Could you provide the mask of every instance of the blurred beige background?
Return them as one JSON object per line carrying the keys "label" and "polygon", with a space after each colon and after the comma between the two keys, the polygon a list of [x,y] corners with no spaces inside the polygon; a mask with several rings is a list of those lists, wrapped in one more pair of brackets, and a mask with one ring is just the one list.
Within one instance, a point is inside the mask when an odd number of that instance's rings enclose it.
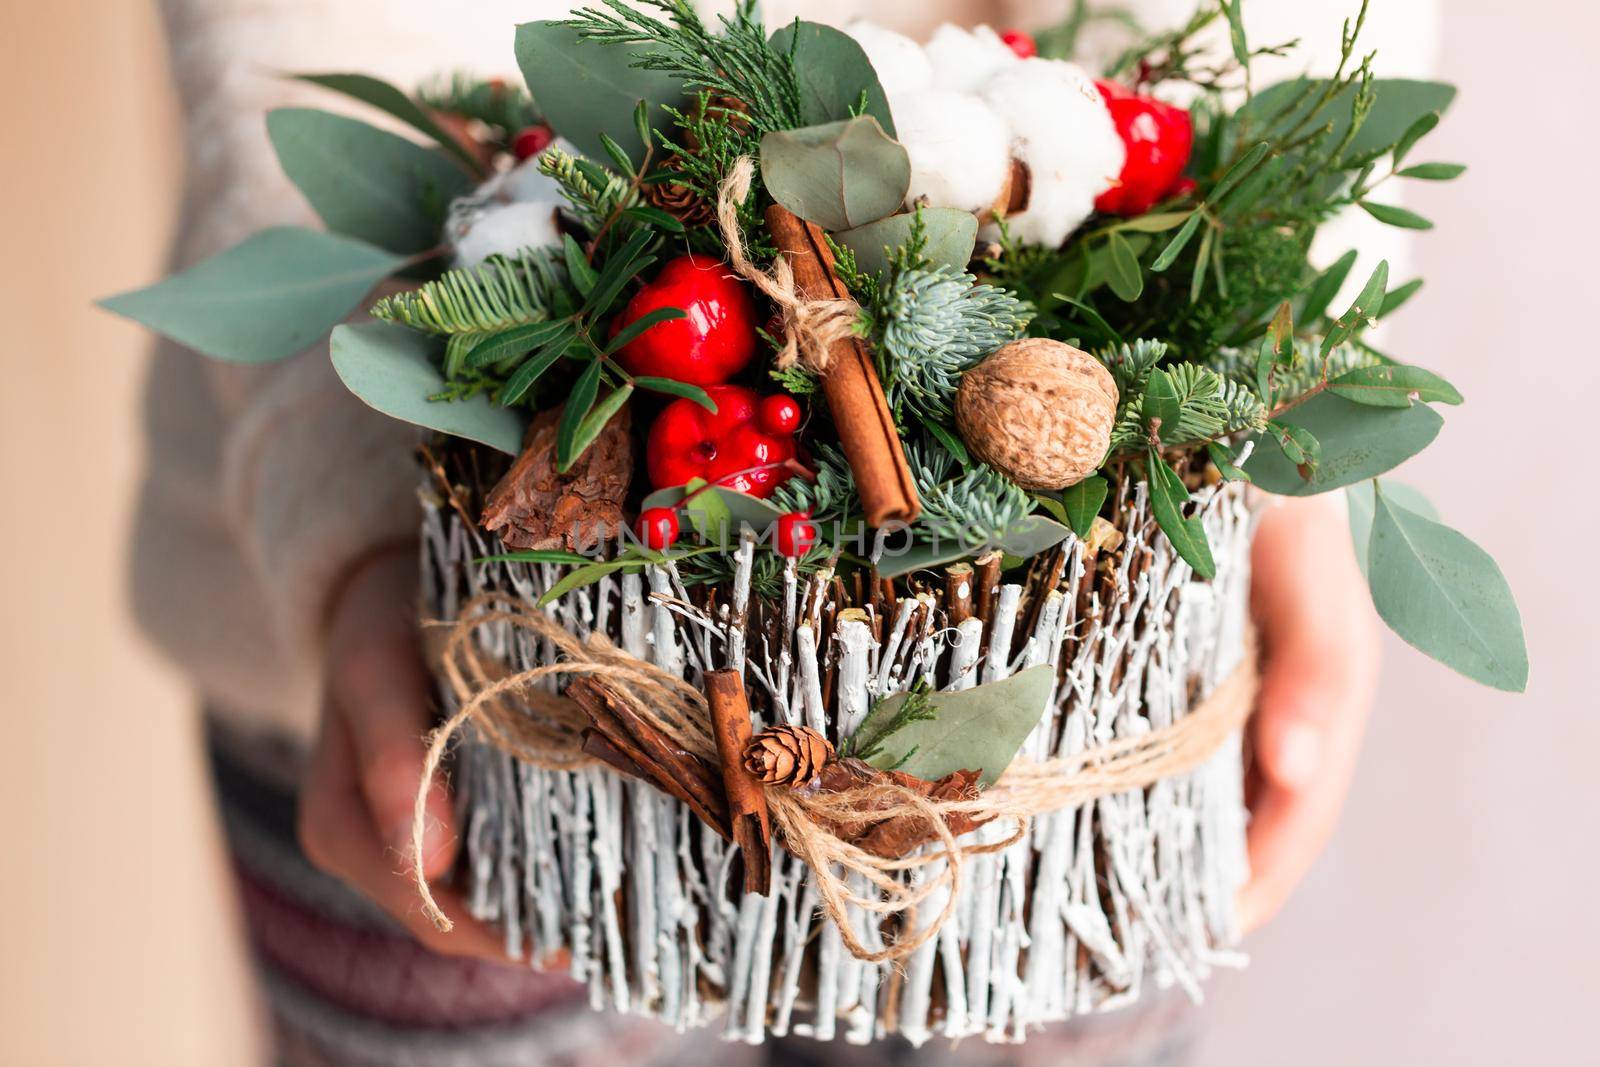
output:
{"label": "blurred beige background", "polygon": [[[1595,565],[1585,562],[1595,522],[1592,403],[1600,388],[1589,314],[1596,306],[1594,174],[1600,160],[1589,66],[1600,14],[1560,0],[1448,0],[1440,72],[1465,90],[1429,155],[1471,164],[1463,182],[1418,191],[1411,202],[1441,224],[1418,248],[1428,289],[1394,324],[1388,347],[1446,371],[1470,399],[1406,475],[1503,563],[1525,613],[1535,672],[1526,698],[1493,695],[1447,674],[1395,643],[1353,798],[1333,844],[1285,916],[1253,940],[1254,967],[1213,984],[1204,1065],[1594,1063],[1589,1032],[1600,936],[1594,904],[1600,728],[1592,658],[1600,648]],[[0,548],[5,597],[0,673],[8,764],[0,788],[7,829],[0,869],[0,1067],[241,1065],[256,1062],[253,1013],[185,691],[135,637],[123,596],[123,543],[139,459],[136,407],[144,340],[137,329],[90,309],[91,298],[156,277],[173,213],[176,144],[153,9],[138,0],[63,0],[8,7],[0,60],[6,250],[0,287],[4,372],[0,379],[0,452],[9,484]]]}

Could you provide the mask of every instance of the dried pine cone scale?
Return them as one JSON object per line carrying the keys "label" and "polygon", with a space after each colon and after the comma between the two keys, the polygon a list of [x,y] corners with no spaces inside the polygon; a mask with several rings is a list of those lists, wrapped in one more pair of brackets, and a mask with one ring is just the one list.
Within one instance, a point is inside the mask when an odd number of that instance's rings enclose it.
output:
{"label": "dried pine cone scale", "polygon": [[763,730],[752,739],[744,750],[744,763],[748,772],[768,784],[798,787],[814,781],[834,758],[834,748],[820,733],[805,727],[782,725]]}

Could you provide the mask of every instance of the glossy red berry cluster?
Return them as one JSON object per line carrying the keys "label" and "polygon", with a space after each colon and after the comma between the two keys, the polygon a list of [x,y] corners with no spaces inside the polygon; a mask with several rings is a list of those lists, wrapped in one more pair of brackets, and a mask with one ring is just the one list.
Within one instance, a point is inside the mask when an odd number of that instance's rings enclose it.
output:
{"label": "glossy red berry cluster", "polygon": [[658,488],[683,485],[697,478],[756,497],[767,497],[791,474],[785,463],[797,455],[793,434],[799,423],[798,406],[788,397],[759,398],[752,390],[736,385],[715,385],[706,390],[717,409],[714,414],[695,401],[687,398],[673,401],[659,414],[648,435],[646,457],[651,483]]}

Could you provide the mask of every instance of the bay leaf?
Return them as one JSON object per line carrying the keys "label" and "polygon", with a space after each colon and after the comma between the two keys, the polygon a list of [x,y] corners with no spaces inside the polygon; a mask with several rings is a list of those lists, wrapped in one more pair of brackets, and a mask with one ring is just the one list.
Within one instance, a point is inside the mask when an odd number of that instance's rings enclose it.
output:
{"label": "bay leaf", "polygon": [[267,363],[284,359],[312,346],[353,311],[379,282],[400,268],[403,258],[352,238],[300,228],[282,227],[265,230],[228,249],[155,285],[103,299],[99,305],[211,357],[238,363]]}
{"label": "bay leaf", "polygon": [[910,185],[910,160],[905,148],[888,136],[876,119],[867,115],[848,120],[766,134],[761,140],[760,161],[763,183],[776,201],[796,215],[830,231],[852,229],[891,215],[901,207]]}
{"label": "bay leaf", "polygon": [[283,169],[330,230],[404,255],[420,252],[440,244],[445,211],[451,200],[469,190],[473,180],[460,165],[440,152],[352,118],[309,108],[280,108],[267,113],[267,131]]}
{"label": "bay leaf", "polygon": [[897,769],[932,782],[959,770],[980,770],[979,787],[991,786],[1011,763],[1028,735],[1043,718],[1054,682],[1054,668],[1042,663],[1004,679],[960,691],[938,692],[918,695],[931,716],[893,728],[893,722],[910,695],[903,692],[878,701],[854,734],[857,750],[870,752],[865,761],[880,769]]}
{"label": "bay leaf", "polygon": [[374,322],[336,327],[329,342],[333,366],[347,388],[369,406],[389,416],[426,428],[475,441],[514,456],[520,452],[526,426],[522,414],[494,403],[482,392],[466,400],[436,401],[428,400],[447,386],[435,363],[442,347],[437,340],[397,324]]}

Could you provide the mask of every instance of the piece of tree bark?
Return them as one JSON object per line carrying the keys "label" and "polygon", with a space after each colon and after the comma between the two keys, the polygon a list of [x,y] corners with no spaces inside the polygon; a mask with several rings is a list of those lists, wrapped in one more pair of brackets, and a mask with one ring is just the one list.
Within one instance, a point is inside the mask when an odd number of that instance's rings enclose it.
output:
{"label": "piece of tree bark", "polygon": [[556,437],[561,408],[539,412],[529,427],[522,452],[502,480],[490,491],[483,509],[482,527],[498,534],[506,547],[518,550],[564,549],[588,552],[622,529],[628,518],[623,509],[636,462],[630,406],[625,405],[565,474],[556,471]]}

